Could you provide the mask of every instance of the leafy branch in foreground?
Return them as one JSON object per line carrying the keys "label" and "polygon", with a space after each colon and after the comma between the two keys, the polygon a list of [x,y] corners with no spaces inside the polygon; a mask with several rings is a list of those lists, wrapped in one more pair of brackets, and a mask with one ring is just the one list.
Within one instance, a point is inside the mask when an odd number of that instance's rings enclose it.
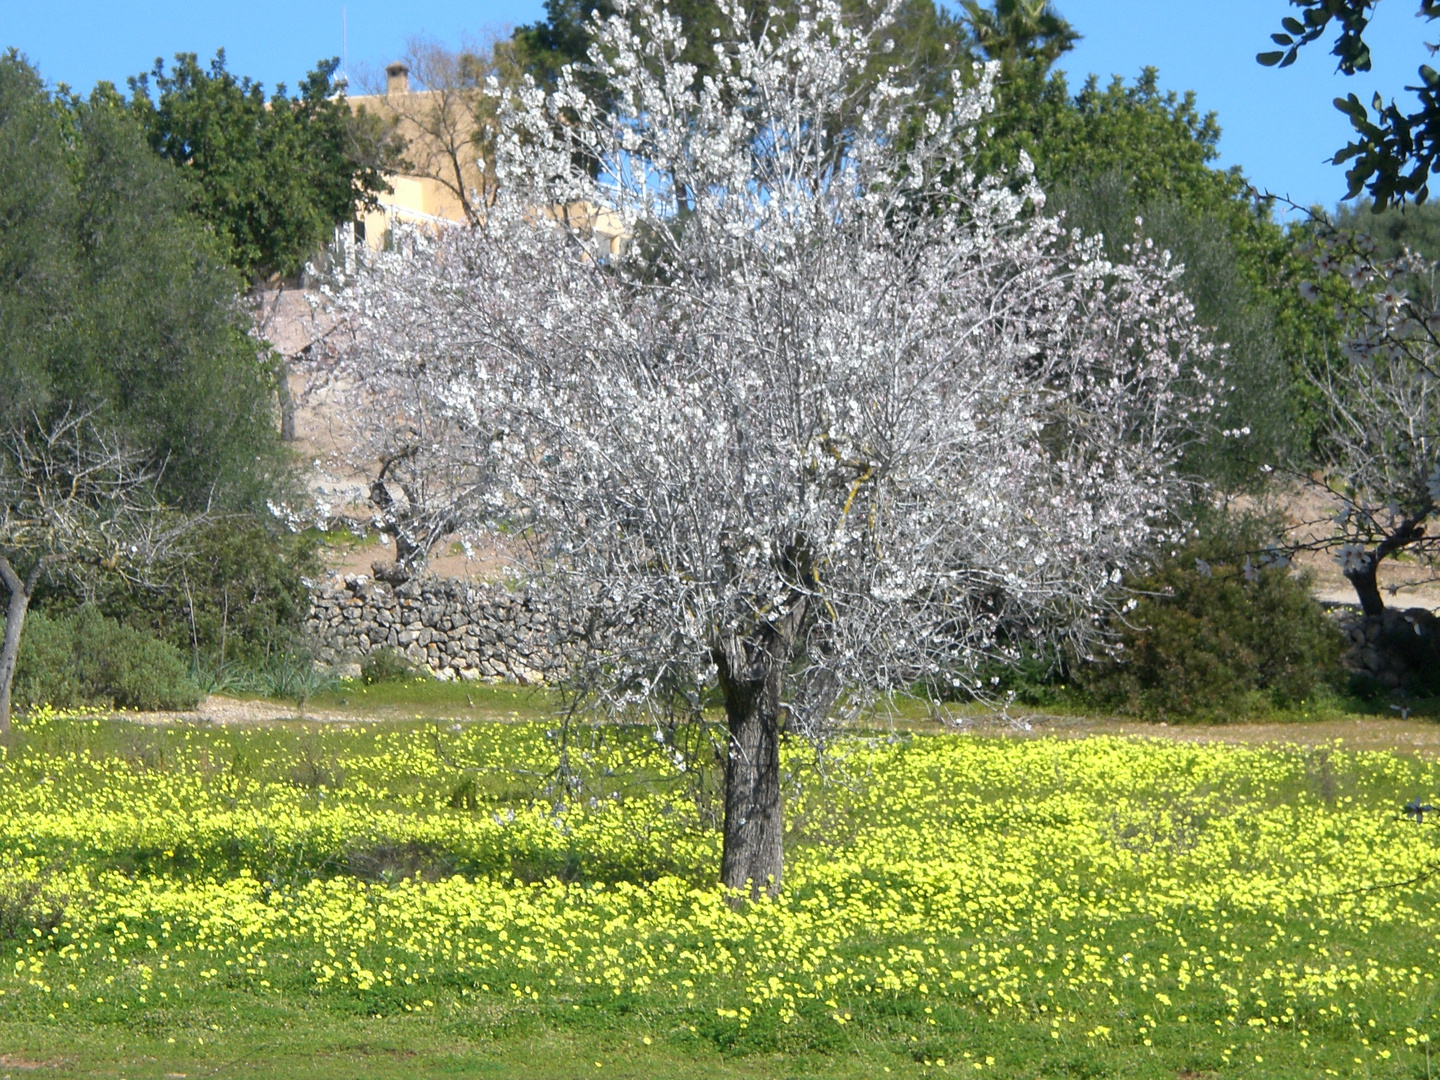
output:
{"label": "leafy branch in foreground", "polygon": [[[1409,197],[1422,204],[1429,195],[1429,178],[1440,162],[1440,73],[1426,64],[1417,69],[1421,83],[1404,88],[1417,95],[1421,108],[1408,115],[1392,100],[1387,106],[1379,92],[1372,99],[1373,118],[1355,93],[1333,99],[1335,107],[1349,118],[1358,137],[1334,155],[1333,163],[1354,162],[1346,173],[1349,199],[1366,190],[1374,200],[1376,213]],[[1281,48],[1256,55],[1261,65],[1287,67],[1295,62],[1300,48],[1324,36],[1334,21],[1341,28],[1331,53],[1338,58],[1337,69],[1347,75],[1371,71],[1371,51],[1364,38],[1378,0],[1291,0],[1291,5],[1302,10],[1302,18],[1287,17],[1282,20],[1283,32],[1270,35]],[[1440,16],[1440,0],[1419,0],[1417,17],[1433,20]],[[1434,54],[1436,45],[1426,45]]]}

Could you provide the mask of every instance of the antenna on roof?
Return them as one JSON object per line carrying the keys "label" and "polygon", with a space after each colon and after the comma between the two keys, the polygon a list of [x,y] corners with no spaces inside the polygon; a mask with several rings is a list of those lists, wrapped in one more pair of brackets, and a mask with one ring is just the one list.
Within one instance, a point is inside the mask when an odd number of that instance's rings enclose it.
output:
{"label": "antenna on roof", "polygon": [[340,83],[348,87],[348,30],[347,9],[342,5],[342,59]]}

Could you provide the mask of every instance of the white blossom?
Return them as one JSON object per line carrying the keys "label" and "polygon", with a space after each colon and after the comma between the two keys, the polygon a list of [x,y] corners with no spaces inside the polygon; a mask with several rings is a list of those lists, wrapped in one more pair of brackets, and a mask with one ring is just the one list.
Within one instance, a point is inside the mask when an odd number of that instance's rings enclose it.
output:
{"label": "white blossom", "polygon": [[[1174,468],[1184,438],[1218,390],[1198,374],[1209,358],[1169,255],[1137,243],[1123,264],[1104,260],[1098,240],[1071,236],[1046,215],[1034,176],[979,178],[972,167],[996,69],[980,69],[947,111],[906,126],[918,95],[893,72],[867,91],[859,75],[879,41],[830,0],[751,34],[740,4],[722,3],[730,27],[715,43],[718,71],[701,83],[683,61],[680,23],[661,6],[642,0],[600,24],[591,57],[612,94],[599,99],[568,69],[552,94],[529,85],[502,104],[496,168],[501,188],[482,225],[433,235],[415,231],[366,266],[340,298],[357,331],[345,364],[358,383],[413,386],[437,421],[431,465],[493,479],[466,513],[504,519],[529,545],[527,571],[588,633],[592,685],[614,706],[698,701],[728,667],[782,663],[791,729],[820,737],[839,687],[862,696],[925,684],[978,686],[978,665],[1035,639],[1084,643],[1096,635],[1097,615],[1119,609],[1116,582],[1158,545],[1183,485]],[[591,242],[603,222],[622,222],[625,244],[603,250]]]}
{"label": "white blossom", "polygon": [[1335,556],[1336,562],[1340,565],[1342,572],[1348,575],[1356,573],[1365,568],[1369,560],[1369,555],[1364,545],[1352,543],[1341,545]]}

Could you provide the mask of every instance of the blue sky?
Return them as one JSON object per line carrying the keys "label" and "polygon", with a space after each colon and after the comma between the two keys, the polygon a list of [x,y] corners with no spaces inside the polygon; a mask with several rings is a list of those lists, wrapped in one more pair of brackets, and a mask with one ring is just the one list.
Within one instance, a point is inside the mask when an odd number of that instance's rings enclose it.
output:
{"label": "blue sky", "polygon": [[[1165,89],[1195,89],[1201,109],[1217,111],[1223,131],[1221,165],[1240,164],[1256,185],[1305,203],[1334,204],[1344,192],[1343,171],[1324,160],[1347,141],[1349,124],[1329,103],[1334,96],[1354,90],[1366,103],[1375,91],[1399,96],[1428,56],[1423,44],[1427,25],[1415,18],[1416,0],[1384,0],[1369,36],[1376,71],[1349,79],[1336,74],[1327,46],[1311,45],[1287,71],[1260,68],[1253,59],[1290,8],[1283,0],[1058,0],[1057,6],[1085,38],[1062,62],[1076,88],[1087,72],[1133,78],[1146,63],[1157,66]],[[408,36],[426,36],[450,44],[543,15],[543,0],[431,0],[414,6],[374,0],[316,3],[279,0],[215,3],[204,0],[0,0],[0,47],[13,45],[29,56],[47,79],[87,90],[100,78],[117,82],[182,49],[207,56],[223,45],[233,70],[265,81],[294,83],[319,58],[341,53],[344,9],[350,69],[377,68],[400,53]],[[1429,39],[1440,37],[1439,23]]]}

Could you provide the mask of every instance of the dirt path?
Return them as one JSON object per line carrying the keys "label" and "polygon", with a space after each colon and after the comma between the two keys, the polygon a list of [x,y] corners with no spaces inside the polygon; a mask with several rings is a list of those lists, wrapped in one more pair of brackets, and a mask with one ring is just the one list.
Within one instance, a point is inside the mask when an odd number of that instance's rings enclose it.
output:
{"label": "dirt path", "polygon": [[1429,757],[1440,757],[1440,723],[1431,720],[1384,718],[1337,719],[1283,723],[1188,724],[1149,723],[1116,719],[1035,714],[1008,720],[998,718],[966,722],[960,730],[1032,738],[1041,737],[1082,738],[1100,734],[1203,743],[1296,745],[1305,747],[1337,743],[1351,750],[1389,750],[1414,753]]}
{"label": "dirt path", "polygon": [[461,721],[503,721],[521,718],[520,714],[480,704],[472,708],[436,707],[432,705],[368,705],[363,711],[343,708],[305,706],[301,708],[293,703],[268,700],[246,700],[210,695],[193,711],[125,712],[114,714],[117,718],[150,725],[189,724],[232,726],[262,725],[280,722],[363,723],[379,723],[419,719]]}

